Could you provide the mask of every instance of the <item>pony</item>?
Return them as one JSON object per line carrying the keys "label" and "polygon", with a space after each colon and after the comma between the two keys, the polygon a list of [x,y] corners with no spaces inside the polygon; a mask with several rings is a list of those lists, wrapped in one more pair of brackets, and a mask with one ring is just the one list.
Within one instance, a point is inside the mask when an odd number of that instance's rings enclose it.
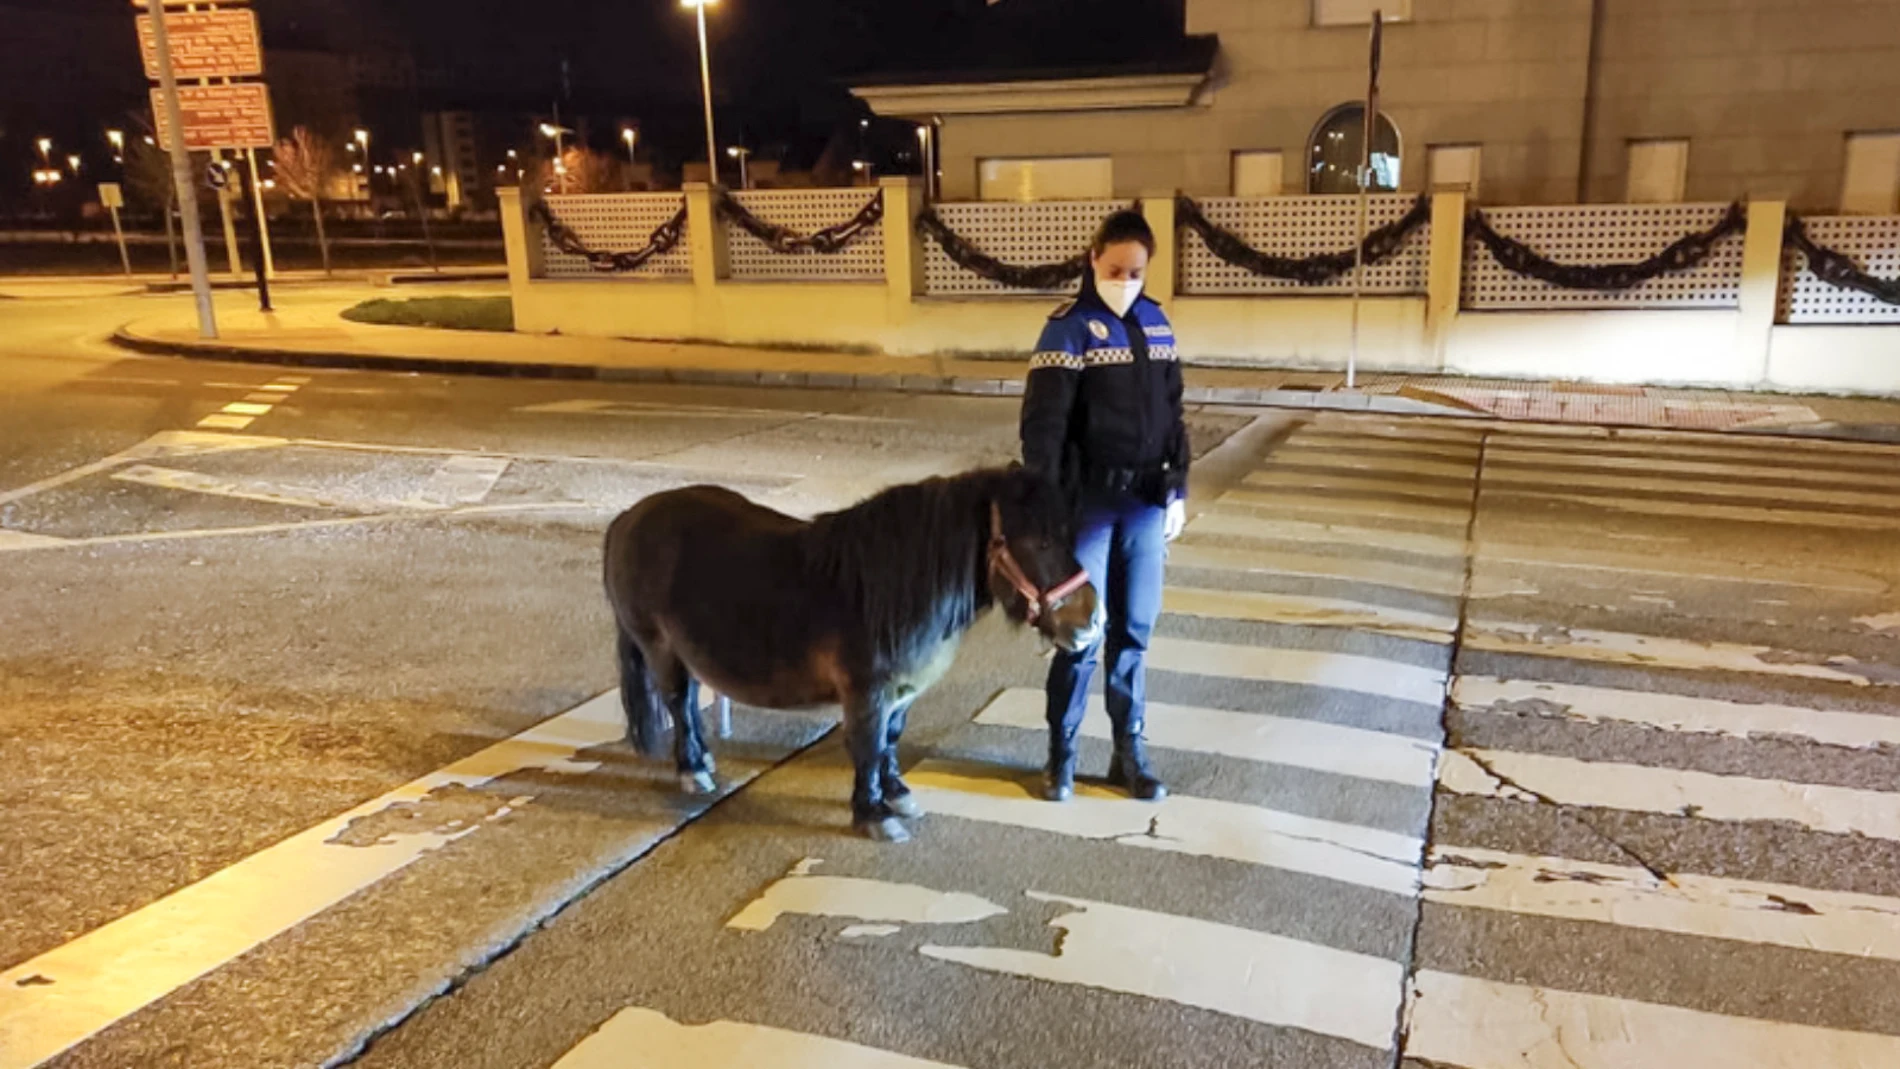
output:
{"label": "pony", "polygon": [[746,705],[769,710],[841,706],[845,746],[855,769],[851,803],[854,829],[873,840],[903,842],[911,836],[903,822],[922,813],[900,774],[896,748],[912,704],[947,672],[967,631],[995,604],[1063,650],[1087,649],[1102,632],[1101,610],[1090,578],[1073,555],[1073,508],[1054,482],[1014,465],[894,486],[849,507],[804,521],[765,507],[720,486],[695,485],[654,494],[634,504],[611,523],[604,542],[604,584],[616,625],[622,699],[632,744],[642,755],[657,756],[670,720],[680,785],[693,794],[717,787],[698,712],[700,683]]}

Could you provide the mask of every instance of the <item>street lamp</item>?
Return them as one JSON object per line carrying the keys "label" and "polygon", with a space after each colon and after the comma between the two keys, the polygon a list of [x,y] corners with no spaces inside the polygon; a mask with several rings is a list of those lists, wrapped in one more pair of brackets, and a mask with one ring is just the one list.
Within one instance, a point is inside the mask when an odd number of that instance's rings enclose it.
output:
{"label": "street lamp", "polygon": [[751,150],[742,146],[730,146],[727,154],[738,161],[742,189],[750,189],[748,168],[747,163]]}
{"label": "street lamp", "polygon": [[82,162],[81,157],[76,154],[67,156],[67,161],[69,168],[76,177],[81,170]]}
{"label": "street lamp", "polygon": [[565,194],[567,187],[564,160],[564,148],[563,135],[574,132],[569,129],[553,123],[543,122],[539,128],[542,135],[554,141],[555,147],[555,172],[559,179],[559,191]]}
{"label": "street lamp", "polygon": [[42,157],[42,162],[48,166],[51,165],[50,153],[53,145],[52,139],[45,137],[40,137],[36,143],[39,151]]}
{"label": "street lamp", "polygon": [[113,149],[115,163],[124,163],[125,137],[123,130],[109,129],[105,131],[107,140]]}
{"label": "street lamp", "polygon": [[681,0],[684,6],[696,9],[703,100],[704,105],[710,184],[718,185],[718,170],[712,94],[710,78],[709,53],[707,39],[706,8],[717,0]]}

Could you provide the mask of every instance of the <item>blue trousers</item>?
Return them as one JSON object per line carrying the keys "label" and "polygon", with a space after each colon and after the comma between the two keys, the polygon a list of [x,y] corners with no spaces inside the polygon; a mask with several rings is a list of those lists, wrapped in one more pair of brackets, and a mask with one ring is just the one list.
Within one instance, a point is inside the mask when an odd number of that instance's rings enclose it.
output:
{"label": "blue trousers", "polygon": [[1118,739],[1142,733],[1145,716],[1145,655],[1162,603],[1166,554],[1165,509],[1135,498],[1087,503],[1079,518],[1075,556],[1089,574],[1107,614],[1103,637],[1095,646],[1074,653],[1056,652],[1045,688],[1052,749],[1069,750],[1085,715],[1090,682],[1098,662],[1105,657],[1107,665],[1104,687],[1107,710]]}

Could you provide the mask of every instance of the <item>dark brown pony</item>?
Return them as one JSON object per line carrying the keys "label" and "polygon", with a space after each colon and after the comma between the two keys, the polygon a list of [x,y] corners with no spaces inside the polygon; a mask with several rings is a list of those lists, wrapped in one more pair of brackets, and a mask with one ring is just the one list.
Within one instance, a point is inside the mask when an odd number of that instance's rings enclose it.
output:
{"label": "dark brown pony", "polygon": [[910,838],[900,818],[921,813],[899,774],[896,746],[912,702],[948,671],[964,633],[999,600],[1012,620],[1032,625],[1063,649],[1085,648],[1100,630],[1096,594],[1073,555],[1070,508],[1056,486],[1013,466],[890,488],[850,508],[806,522],[768,509],[720,487],[696,486],[655,494],[616,518],[605,540],[605,587],[617,622],[622,691],[632,742],[642,754],[656,755],[671,717],[680,782],[689,792],[711,791],[713,767],[698,714],[700,681],[746,705],[777,710],[842,705],[846,746],[854,765],[853,824],[868,837],[896,842]]}

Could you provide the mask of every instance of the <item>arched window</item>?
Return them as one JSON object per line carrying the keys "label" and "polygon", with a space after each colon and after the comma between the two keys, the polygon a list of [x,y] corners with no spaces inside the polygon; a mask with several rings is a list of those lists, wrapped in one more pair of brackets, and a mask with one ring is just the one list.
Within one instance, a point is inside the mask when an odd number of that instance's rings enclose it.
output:
{"label": "arched window", "polygon": [[[1340,106],[1328,113],[1314,129],[1310,143],[1307,165],[1307,191],[1316,194],[1341,194],[1358,192],[1356,173],[1361,158],[1365,122],[1363,104],[1354,103]],[[1400,173],[1400,143],[1398,131],[1387,115],[1381,111],[1377,117],[1368,189],[1374,192],[1389,192],[1398,189]]]}

